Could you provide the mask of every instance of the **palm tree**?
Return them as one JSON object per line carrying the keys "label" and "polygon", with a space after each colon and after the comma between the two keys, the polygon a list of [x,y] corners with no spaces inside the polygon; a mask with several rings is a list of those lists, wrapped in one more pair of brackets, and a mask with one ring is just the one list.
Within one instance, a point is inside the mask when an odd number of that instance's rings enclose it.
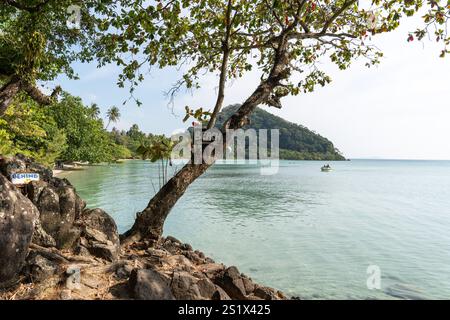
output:
{"label": "palm tree", "polygon": [[106,127],[106,129],[108,128],[111,122],[115,123],[119,120],[121,115],[118,107],[114,106],[109,109],[108,110],[106,114],[108,118],[108,123]]}
{"label": "palm tree", "polygon": [[99,117],[100,113],[100,109],[96,103],[92,103],[90,107],[90,112],[92,117],[96,119]]}

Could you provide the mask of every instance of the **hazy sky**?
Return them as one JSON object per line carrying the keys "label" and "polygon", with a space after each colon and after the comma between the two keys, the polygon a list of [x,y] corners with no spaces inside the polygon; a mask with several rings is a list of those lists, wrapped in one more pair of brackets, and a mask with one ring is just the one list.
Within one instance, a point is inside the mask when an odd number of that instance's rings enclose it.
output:
{"label": "hazy sky", "polygon": [[[328,138],[349,158],[428,159],[450,159],[450,104],[448,99],[450,74],[450,56],[444,59],[438,57],[441,47],[430,41],[407,43],[407,33],[419,25],[421,20],[414,18],[406,21],[402,27],[392,33],[375,37],[375,43],[386,54],[380,66],[368,69],[358,62],[345,72],[324,61],[323,67],[328,70],[333,80],[331,84],[312,93],[286,98],[282,101],[284,106],[282,110],[265,107],[265,109],[290,121],[304,125]],[[145,132],[169,134],[175,130],[186,126],[182,122],[185,106],[212,108],[215,98],[217,80],[212,76],[205,79],[202,89],[192,93],[183,93],[177,96],[173,110],[168,106],[168,102],[163,93],[179,78],[175,70],[153,70],[135,94],[144,104],[138,108],[133,102],[122,107],[122,102],[128,98],[128,90],[118,89],[116,85],[118,70],[112,65],[99,70],[93,65],[76,65],[75,67],[82,80],[70,81],[63,78],[58,80],[66,91],[82,97],[86,104],[94,102],[100,106],[104,115],[107,108],[113,105],[119,106],[122,114],[121,121],[115,126],[120,129],[128,129],[134,122]],[[258,83],[259,74],[255,72],[227,86],[225,105],[243,102]]]}

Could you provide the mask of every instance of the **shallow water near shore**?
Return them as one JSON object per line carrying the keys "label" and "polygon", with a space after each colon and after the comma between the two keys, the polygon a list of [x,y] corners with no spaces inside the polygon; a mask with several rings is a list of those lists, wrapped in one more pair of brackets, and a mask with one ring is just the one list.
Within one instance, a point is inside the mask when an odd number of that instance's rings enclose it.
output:
{"label": "shallow water near shore", "polygon": [[[228,265],[234,265],[258,282],[282,290],[287,294],[308,299],[450,299],[450,161],[416,161],[355,160],[348,162],[332,162],[333,172],[320,173],[321,162],[295,161],[281,161],[278,174],[261,177],[259,168],[249,165],[216,165],[192,185],[170,214],[165,227],[165,234],[170,234]],[[113,216],[121,232],[126,231],[132,224],[136,213],[144,208],[154,192],[153,184],[157,184],[157,165],[146,161],[135,160],[119,164],[91,167],[86,171],[74,172],[67,176],[91,208],[100,207]],[[369,266],[381,273],[381,289],[368,290],[367,284]]]}

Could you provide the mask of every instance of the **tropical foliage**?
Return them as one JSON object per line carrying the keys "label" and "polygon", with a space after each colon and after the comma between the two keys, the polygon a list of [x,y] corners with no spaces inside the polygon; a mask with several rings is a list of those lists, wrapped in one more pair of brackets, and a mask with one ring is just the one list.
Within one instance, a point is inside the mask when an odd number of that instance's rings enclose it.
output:
{"label": "tropical foliage", "polygon": [[137,146],[142,143],[141,138],[147,136],[142,133],[126,141],[117,138],[117,129],[109,133],[104,127],[103,121],[100,117],[100,110],[97,105],[85,106],[79,98],[63,92],[60,100],[44,108],[24,94],[19,95],[0,119],[0,154],[8,155],[22,153],[48,165],[53,164],[56,160],[67,161],[87,161],[92,163],[109,162],[119,159],[129,158],[136,154]]}

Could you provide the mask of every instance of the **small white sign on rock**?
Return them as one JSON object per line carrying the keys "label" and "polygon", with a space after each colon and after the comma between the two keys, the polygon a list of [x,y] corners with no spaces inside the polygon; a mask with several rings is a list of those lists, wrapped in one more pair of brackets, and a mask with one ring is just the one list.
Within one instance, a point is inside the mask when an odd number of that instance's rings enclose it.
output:
{"label": "small white sign on rock", "polygon": [[37,173],[15,173],[11,175],[11,182],[16,185],[24,185],[29,183],[33,181],[39,181],[40,179],[40,175]]}

